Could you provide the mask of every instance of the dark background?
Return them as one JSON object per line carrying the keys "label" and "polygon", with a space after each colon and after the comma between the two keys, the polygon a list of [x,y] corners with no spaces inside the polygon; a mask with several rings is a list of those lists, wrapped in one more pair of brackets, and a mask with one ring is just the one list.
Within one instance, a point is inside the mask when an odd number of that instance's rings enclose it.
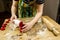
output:
{"label": "dark background", "polygon": [[[12,1],[10,0],[0,0],[1,4],[0,12],[0,28],[2,24],[6,18],[10,18],[11,14],[10,11],[11,13],[10,9],[11,11],[11,5]],[[4,7],[4,9],[1,9],[2,8]]]}
{"label": "dark background", "polygon": [[56,21],[60,24],[60,0],[59,1],[58,12]]}

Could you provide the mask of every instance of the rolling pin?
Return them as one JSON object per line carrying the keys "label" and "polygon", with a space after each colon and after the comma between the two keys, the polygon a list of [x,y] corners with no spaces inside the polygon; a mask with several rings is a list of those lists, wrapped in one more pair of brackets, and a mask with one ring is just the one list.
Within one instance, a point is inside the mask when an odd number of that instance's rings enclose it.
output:
{"label": "rolling pin", "polygon": [[42,17],[43,22],[46,24],[48,29],[54,33],[54,35],[58,36],[60,33],[55,27],[55,25],[49,21],[49,20],[44,17]]}

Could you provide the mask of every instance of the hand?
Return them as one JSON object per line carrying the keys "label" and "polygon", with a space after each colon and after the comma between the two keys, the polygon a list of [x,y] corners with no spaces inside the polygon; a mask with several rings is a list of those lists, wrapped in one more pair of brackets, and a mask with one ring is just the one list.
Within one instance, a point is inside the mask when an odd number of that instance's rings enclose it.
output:
{"label": "hand", "polygon": [[17,19],[17,16],[16,15],[12,15],[11,18],[11,20],[16,19]]}
{"label": "hand", "polygon": [[23,28],[22,31],[23,32],[25,32],[29,30],[33,27],[34,24],[31,22],[27,23],[26,22],[25,26],[21,27]]}

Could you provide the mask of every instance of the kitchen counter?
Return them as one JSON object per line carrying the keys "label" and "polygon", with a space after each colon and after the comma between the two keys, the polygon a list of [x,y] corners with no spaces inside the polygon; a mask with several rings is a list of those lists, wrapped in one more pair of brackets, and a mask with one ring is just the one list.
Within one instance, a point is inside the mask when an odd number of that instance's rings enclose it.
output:
{"label": "kitchen counter", "polygon": [[[56,22],[52,19],[50,17],[47,16],[44,16],[42,17],[42,20],[40,18],[39,21],[33,26],[33,28],[30,30],[24,33],[20,33],[19,28],[17,28],[14,31],[10,30],[10,28],[8,27],[8,25],[6,26],[6,29],[3,31],[0,30],[0,40],[60,40],[60,33],[56,35],[53,32],[51,32],[47,26],[50,26],[49,23],[46,23],[46,20],[45,19],[47,19],[47,21],[49,21],[52,27],[52,24],[54,25],[55,28],[60,32],[60,25],[56,23]],[[21,19],[23,22],[28,22],[31,21],[33,18],[21,18]],[[6,21],[7,19],[5,20]],[[42,22],[42,21],[44,21]],[[47,25],[48,24],[48,25]]]}

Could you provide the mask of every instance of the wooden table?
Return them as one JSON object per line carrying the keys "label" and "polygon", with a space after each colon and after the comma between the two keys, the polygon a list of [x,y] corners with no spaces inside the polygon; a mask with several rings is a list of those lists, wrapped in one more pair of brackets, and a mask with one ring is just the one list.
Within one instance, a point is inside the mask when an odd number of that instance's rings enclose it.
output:
{"label": "wooden table", "polygon": [[[56,36],[50,31],[48,29],[46,26],[48,26],[44,23],[42,25],[42,22],[38,21],[31,30],[30,30],[25,33],[20,33],[19,28],[15,28],[17,29],[13,31],[8,30],[10,29],[8,26],[8,24],[5,30],[3,31],[0,30],[0,40],[9,40],[9,38],[12,34],[13,36],[12,35],[13,40],[14,40],[14,38],[17,40],[60,40],[60,35]],[[54,27],[57,28],[60,33],[60,25],[58,24],[53,20],[49,17],[47,16],[43,16],[42,18],[43,22],[45,21],[44,18],[48,19],[48,21],[49,21],[56,26]],[[28,22],[32,20],[34,18],[22,18],[21,20],[25,21],[23,22]],[[10,40],[12,40],[11,38]],[[29,19],[29,20],[28,21],[28,19]],[[9,33],[10,33],[10,34],[9,35]],[[6,37],[6,35],[7,35],[7,36]]]}

